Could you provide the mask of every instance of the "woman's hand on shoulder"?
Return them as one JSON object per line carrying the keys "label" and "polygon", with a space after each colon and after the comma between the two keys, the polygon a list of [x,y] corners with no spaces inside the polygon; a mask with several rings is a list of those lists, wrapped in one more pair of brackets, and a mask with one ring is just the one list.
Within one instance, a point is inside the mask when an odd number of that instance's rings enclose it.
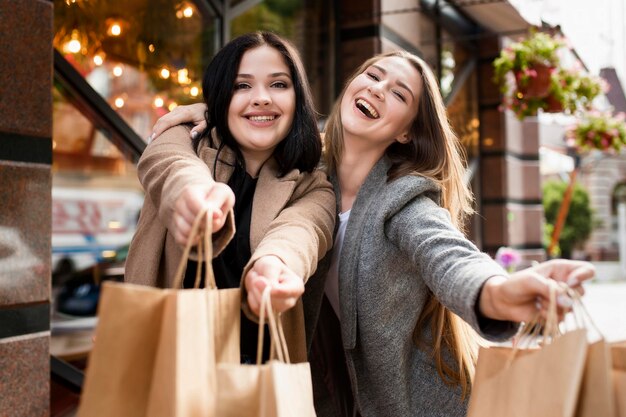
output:
{"label": "woman's hand on shoulder", "polygon": [[205,118],[206,105],[203,103],[197,103],[193,104],[177,106],[176,108],[159,118],[153,128],[152,133],[148,141],[150,142],[159,136],[166,130],[174,126],[185,123],[193,123],[194,125],[190,132],[191,138],[194,138],[206,129],[207,125]]}
{"label": "woman's hand on shoulder", "polygon": [[212,209],[212,229],[213,233],[217,232],[224,226],[229,211],[233,208],[235,200],[235,196],[231,188],[226,184],[219,182],[214,182],[211,184],[192,184],[185,187],[175,203],[171,231],[174,236],[177,243],[185,245],[188,241],[192,226],[195,219],[202,209],[208,206]]}
{"label": "woman's hand on shoulder", "polygon": [[304,292],[304,283],[302,278],[298,276],[290,269],[285,265],[281,259],[275,256],[268,255],[258,258],[246,275],[244,280],[247,292],[247,300],[250,308],[258,317],[260,308],[263,290],[269,285],[271,286],[271,297],[272,307],[274,311],[281,312],[287,311],[295,305],[298,299]]}
{"label": "woman's hand on shoulder", "polygon": [[551,288],[557,292],[557,311],[560,318],[572,307],[572,300],[564,294],[564,290],[557,284],[562,281],[582,294],[583,290],[581,284],[595,275],[595,268],[589,262],[558,259],[554,259],[514,273],[509,277],[497,276],[489,278],[485,283],[480,295],[479,306],[480,312],[486,317],[498,320],[507,320],[519,322],[532,320],[538,312],[544,319],[547,314]]}

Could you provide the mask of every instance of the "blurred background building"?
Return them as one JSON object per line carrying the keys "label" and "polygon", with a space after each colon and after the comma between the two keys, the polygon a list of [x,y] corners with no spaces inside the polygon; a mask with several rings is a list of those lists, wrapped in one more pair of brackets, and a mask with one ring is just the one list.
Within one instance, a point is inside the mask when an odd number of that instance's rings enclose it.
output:
{"label": "blurred background building", "polygon": [[[49,351],[68,360],[83,356],[90,341],[70,347],[64,339],[55,337],[50,346],[50,310],[53,330],[62,328],[64,316],[57,313],[93,315],[98,290],[90,285],[102,278],[120,279],[127,245],[133,233],[143,196],[134,167],[157,118],[177,106],[201,100],[201,72],[219,47],[239,34],[261,29],[274,31],[292,40],[302,54],[319,112],[325,116],[350,73],[369,56],[401,48],[420,55],[432,66],[439,80],[452,124],[468,152],[468,177],[476,196],[477,212],[467,233],[482,249],[492,254],[501,246],[510,246],[522,252],[525,262],[545,259],[543,230],[542,175],[562,177],[574,168],[562,140],[567,118],[540,115],[521,122],[509,112],[500,112],[501,95],[493,79],[492,62],[504,44],[525,34],[531,25],[562,32],[572,40],[571,55],[579,55],[592,71],[602,71],[613,87],[605,105],[626,105],[619,81],[625,79],[624,6],[620,0],[593,2],[601,12],[585,26],[588,33],[580,37],[570,22],[580,18],[582,2],[537,1],[475,0],[109,0],[8,0],[0,3],[0,169],[2,205],[0,212],[0,370],[0,410],[12,410],[13,415],[64,415],[76,402],[62,403],[58,385],[53,384],[53,409],[49,411],[50,381]],[[583,180],[588,185],[600,222],[588,243],[585,255],[598,259],[617,259],[617,197],[626,180],[626,169],[623,156],[585,161]],[[52,377],[70,390],[79,390],[80,376],[53,358]],[[599,53],[599,44],[610,46],[600,63],[593,54],[585,60],[582,53]],[[83,303],[69,306],[59,292],[69,291]],[[590,33],[599,34],[589,47]]]}

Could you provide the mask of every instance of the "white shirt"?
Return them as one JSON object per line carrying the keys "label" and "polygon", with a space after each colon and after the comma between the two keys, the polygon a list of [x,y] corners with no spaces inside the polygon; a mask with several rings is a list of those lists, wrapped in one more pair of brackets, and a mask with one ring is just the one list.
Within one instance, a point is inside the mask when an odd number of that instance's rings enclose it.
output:
{"label": "white shirt", "polygon": [[339,303],[339,259],[343,243],[345,232],[350,215],[350,209],[344,212],[339,214],[339,224],[334,243],[330,268],[329,269],[325,285],[325,293],[338,318],[341,319]]}

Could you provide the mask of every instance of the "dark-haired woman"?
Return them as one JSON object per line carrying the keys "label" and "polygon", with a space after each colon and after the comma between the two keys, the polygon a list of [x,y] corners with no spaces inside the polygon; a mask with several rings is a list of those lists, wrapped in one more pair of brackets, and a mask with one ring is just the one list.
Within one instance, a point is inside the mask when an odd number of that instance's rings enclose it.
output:
{"label": "dark-haired woman", "polygon": [[[139,178],[146,191],[146,198],[126,264],[125,281],[153,286],[170,287],[193,221],[203,207],[209,206],[213,209],[214,251],[213,267],[218,288],[242,287],[244,293],[244,311],[258,313],[263,288],[271,284],[273,309],[282,312],[290,352],[294,361],[306,361],[303,313],[300,300],[306,280],[314,273],[319,261],[331,247],[335,218],[335,199],[332,187],[322,172],[316,170],[321,154],[321,143],[309,86],[299,56],[288,42],[271,33],[257,32],[238,37],[222,48],[213,59],[204,73],[203,84],[207,128],[193,140],[194,158],[189,157],[189,129],[181,125],[169,129],[147,147],[138,164]],[[257,324],[242,314],[241,348],[242,362],[254,358],[256,352]],[[189,260],[183,286],[193,287],[197,262]]]}

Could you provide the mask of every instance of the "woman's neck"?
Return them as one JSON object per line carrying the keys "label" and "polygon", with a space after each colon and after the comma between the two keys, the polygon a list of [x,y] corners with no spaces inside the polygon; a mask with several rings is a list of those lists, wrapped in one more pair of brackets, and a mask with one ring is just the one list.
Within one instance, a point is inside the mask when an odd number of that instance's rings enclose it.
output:
{"label": "woman's neck", "polygon": [[344,147],[341,160],[337,169],[338,182],[341,192],[341,213],[351,209],[358,193],[366,178],[374,166],[383,155],[385,150],[363,146],[364,143],[357,138],[351,138],[344,133]]}

